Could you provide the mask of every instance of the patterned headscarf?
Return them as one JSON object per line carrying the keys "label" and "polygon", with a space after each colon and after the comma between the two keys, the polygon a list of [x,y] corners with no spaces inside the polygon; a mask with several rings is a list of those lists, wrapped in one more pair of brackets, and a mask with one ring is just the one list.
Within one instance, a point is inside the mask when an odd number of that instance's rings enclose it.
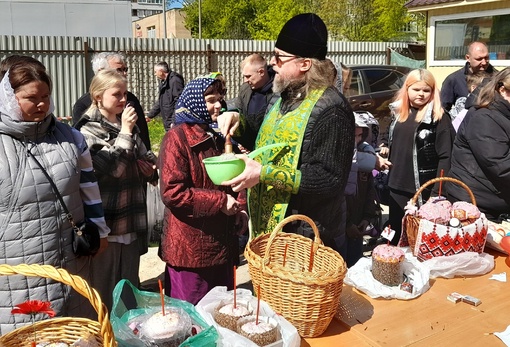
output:
{"label": "patterned headscarf", "polygon": [[175,124],[188,123],[194,123],[211,124],[212,120],[206,105],[204,94],[205,91],[216,79],[208,78],[198,78],[191,81],[186,85],[177,102],[175,113]]}

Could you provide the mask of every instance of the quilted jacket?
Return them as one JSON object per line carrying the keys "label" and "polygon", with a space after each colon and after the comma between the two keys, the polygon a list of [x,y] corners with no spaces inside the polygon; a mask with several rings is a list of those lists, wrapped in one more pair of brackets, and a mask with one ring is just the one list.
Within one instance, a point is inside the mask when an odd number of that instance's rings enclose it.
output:
{"label": "quilted jacket", "polygon": [[[58,122],[51,115],[41,122],[14,122],[8,115],[0,114],[0,183],[0,262],[14,265],[23,263],[51,265],[58,268],[63,268],[88,280],[90,257],[76,258],[72,250],[71,226],[65,217],[62,207],[46,177],[33,159],[26,154],[29,149],[53,179],[67,206],[76,221],[84,219],[84,211],[80,188],[80,161],[86,146],[80,133],[66,125]],[[0,276],[0,335],[29,322],[30,315],[14,315],[10,313],[13,307],[27,300],[36,300],[49,301],[58,316],[83,316],[94,317],[90,305],[85,305],[86,299],[61,283],[36,277],[32,278],[17,276]],[[102,227],[108,232],[102,216]],[[36,320],[48,317],[39,316]]]}
{"label": "quilted jacket", "polygon": [[228,260],[238,258],[238,239],[234,228],[235,216],[227,216],[220,210],[227,198],[226,193],[236,197],[229,187],[216,186],[206,174],[202,159],[209,157],[220,155],[223,144],[217,144],[213,137],[198,125],[182,124],[172,128],[165,136],[160,153],[160,184],[162,200],[166,207],[161,249],[161,257],[167,263],[173,266],[196,268],[200,268],[223,264]]}

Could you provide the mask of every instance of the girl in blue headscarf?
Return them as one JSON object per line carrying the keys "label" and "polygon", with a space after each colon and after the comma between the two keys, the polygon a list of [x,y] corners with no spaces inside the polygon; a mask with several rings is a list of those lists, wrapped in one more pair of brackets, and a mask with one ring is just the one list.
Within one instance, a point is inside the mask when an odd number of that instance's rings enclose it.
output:
{"label": "girl in blue headscarf", "polygon": [[230,187],[216,186],[208,177],[202,162],[204,158],[221,155],[224,148],[224,140],[213,131],[211,127],[219,115],[224,94],[224,86],[220,80],[209,78],[198,78],[187,84],[176,104],[175,125],[165,135],[160,152],[160,183],[162,200],[165,206],[165,220],[160,251],[161,258],[166,262],[167,274],[170,280],[170,288],[165,285],[165,294],[195,304],[211,289],[216,286],[225,286],[229,289],[233,289],[233,267],[238,261],[238,233],[247,231],[247,217],[245,199],[232,191]]}

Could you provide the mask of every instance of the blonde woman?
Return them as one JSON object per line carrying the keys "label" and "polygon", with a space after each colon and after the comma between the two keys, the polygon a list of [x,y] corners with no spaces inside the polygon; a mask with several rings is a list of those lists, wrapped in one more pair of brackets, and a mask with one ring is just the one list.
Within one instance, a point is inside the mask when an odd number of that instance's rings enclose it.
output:
{"label": "blonde woman", "polygon": [[115,285],[121,279],[128,279],[137,287],[139,283],[138,273],[141,253],[146,252],[147,242],[146,187],[147,181],[154,179],[154,163],[143,166],[137,162],[147,160],[148,152],[139,135],[139,130],[136,125],[137,117],[135,109],[131,105],[126,106],[127,84],[125,77],[113,70],[102,70],[96,74],[90,85],[91,105],[82,118],[79,129],[84,136],[90,150],[94,168],[99,184],[107,224],[111,230],[108,239],[109,245],[105,252],[95,257],[92,263],[92,286],[98,290],[109,310],[112,305],[112,293]]}
{"label": "blonde woman", "polygon": [[[381,145],[381,155],[388,155],[392,166],[389,173],[390,200],[389,205],[389,225],[397,232],[391,243],[397,244],[400,236],[402,219],[404,215],[404,207],[421,185],[431,179],[439,176],[442,169],[447,174],[450,167],[450,159],[455,132],[449,114],[444,112],[441,106],[439,94],[439,89],[433,76],[429,71],[422,69],[417,69],[410,72],[407,76],[403,86],[397,93],[390,107],[392,111],[392,121],[388,129],[387,141],[383,141]],[[427,200],[432,192],[428,189],[422,193],[422,199]]]}

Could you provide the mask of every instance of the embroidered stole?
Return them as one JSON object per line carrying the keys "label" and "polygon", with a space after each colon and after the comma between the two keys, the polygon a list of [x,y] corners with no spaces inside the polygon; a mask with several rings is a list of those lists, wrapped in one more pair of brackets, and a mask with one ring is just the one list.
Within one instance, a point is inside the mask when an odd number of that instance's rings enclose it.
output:
{"label": "embroidered stole", "polygon": [[291,149],[275,163],[273,158],[280,152],[281,148],[271,149],[254,158],[263,165],[274,165],[268,170],[263,169],[261,175],[265,181],[248,190],[248,202],[250,214],[250,229],[252,238],[264,233],[270,233],[279,222],[284,219],[291,195],[297,193],[300,182],[300,173],[297,169],[305,131],[311,113],[316,103],[323,93],[324,89],[312,91],[302,102],[297,109],[284,115],[280,114],[281,97],[273,106],[265,118],[257,136],[256,148],[275,143],[287,143]]}

